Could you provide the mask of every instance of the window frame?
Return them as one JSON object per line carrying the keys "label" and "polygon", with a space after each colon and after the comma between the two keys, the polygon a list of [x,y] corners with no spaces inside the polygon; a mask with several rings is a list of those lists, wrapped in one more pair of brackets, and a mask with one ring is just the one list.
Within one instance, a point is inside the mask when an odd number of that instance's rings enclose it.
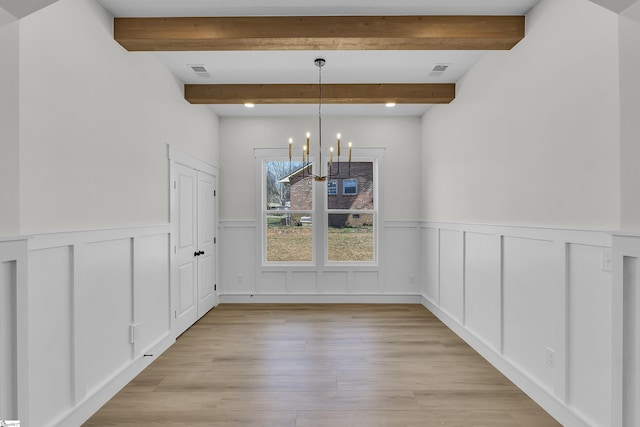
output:
{"label": "window frame", "polygon": [[[288,161],[288,148],[254,148],[256,166],[256,213],[258,217],[256,224],[256,231],[259,244],[255,245],[256,249],[256,259],[261,261],[261,267],[268,270],[270,267],[280,269],[284,266],[295,269],[300,268],[305,270],[311,267],[315,269],[324,269],[340,271],[346,269],[352,269],[380,267],[379,263],[382,258],[383,236],[383,193],[385,148],[353,148],[352,162],[373,162],[374,190],[374,208],[370,210],[357,210],[357,214],[373,214],[373,231],[374,235],[373,260],[369,261],[328,261],[328,215],[343,211],[353,213],[353,210],[328,210],[328,198],[327,183],[329,178],[323,182],[314,182],[312,193],[312,211],[283,210],[283,212],[295,214],[308,213],[313,217],[312,225],[312,261],[267,261],[266,218],[266,162],[271,161]],[[326,157],[324,152],[322,157],[327,159],[329,154],[327,149]]]}
{"label": "window frame", "polygon": [[288,157],[280,155],[276,152],[268,156],[263,156],[260,162],[261,167],[257,177],[259,182],[258,193],[259,207],[258,212],[260,216],[259,220],[261,237],[260,254],[261,264],[264,266],[309,266],[316,265],[316,260],[317,254],[314,242],[316,225],[313,219],[308,226],[312,227],[312,239],[311,243],[312,255],[311,260],[307,261],[270,261],[267,259],[268,251],[267,242],[268,244],[267,233],[268,229],[267,225],[267,214],[273,214],[309,216],[315,219],[314,210],[314,205],[316,189],[312,185],[312,191],[311,210],[274,209],[268,209],[267,184],[267,163],[272,162],[289,162]]}
{"label": "window frame", "polygon": [[[324,266],[364,266],[369,267],[374,266],[378,266],[380,257],[379,251],[381,238],[380,209],[381,188],[380,173],[382,160],[382,156],[370,156],[357,155],[359,156],[352,156],[352,162],[372,162],[373,192],[373,209],[329,209],[329,198],[325,196],[323,206],[323,216],[325,221],[325,225],[323,231],[324,251]],[[351,215],[355,214],[364,215],[371,215],[373,219],[373,259],[369,261],[343,261],[329,260],[329,215],[333,214],[344,214]],[[345,178],[343,181],[343,192],[342,197],[357,197],[359,193],[358,188],[358,178]],[[353,180],[356,184],[356,194],[344,194],[344,181]]]}

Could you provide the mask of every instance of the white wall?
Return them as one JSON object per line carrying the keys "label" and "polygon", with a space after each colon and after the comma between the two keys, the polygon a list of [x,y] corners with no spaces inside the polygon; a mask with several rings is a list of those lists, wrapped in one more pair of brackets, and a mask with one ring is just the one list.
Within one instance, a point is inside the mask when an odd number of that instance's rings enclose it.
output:
{"label": "white wall", "polygon": [[638,198],[638,188],[640,188],[640,143],[640,121],[638,117],[640,113],[640,83],[638,79],[640,71],[640,1],[636,3],[620,15],[620,82],[621,106],[621,228],[625,230],[640,230],[640,198]]}
{"label": "white wall", "polygon": [[6,10],[14,16],[18,18],[21,18],[25,16],[49,5],[53,3],[58,0],[0,0],[0,7]]}
{"label": "white wall", "polygon": [[581,228],[618,228],[620,211],[619,150],[618,32],[616,15],[592,3],[582,0],[543,0],[527,15],[527,35],[512,51],[486,53],[458,85],[456,99],[449,105],[432,107],[423,118],[423,218],[427,220]]}
{"label": "white wall", "polygon": [[19,118],[18,107],[19,91],[19,22],[4,9],[0,8],[0,69],[0,148],[2,155],[0,155],[0,206],[0,235],[17,234],[19,230],[19,173],[18,169],[19,139]]}
{"label": "white wall", "polygon": [[[353,141],[354,147],[385,147],[384,221],[414,221],[420,218],[420,162],[420,119],[413,117],[397,117],[393,118],[373,117],[324,117],[323,122],[323,145],[335,144],[335,134],[341,132],[343,142]],[[286,148],[290,137],[294,138],[294,155],[300,156],[307,130],[317,134],[317,117],[277,118],[225,118],[220,118],[220,170],[221,220],[243,221],[256,219],[255,198],[256,194],[254,148]]]}
{"label": "white wall", "polygon": [[128,53],[112,38],[112,17],[93,0],[62,0],[20,20],[20,110],[21,120],[20,163],[21,229],[25,233],[144,224],[159,224],[168,222],[168,165],[166,144],[171,144],[212,164],[217,164],[217,118],[207,107],[190,105],[183,98],[182,87],[151,53]]}
{"label": "white wall", "polygon": [[324,145],[335,144],[335,134],[341,132],[343,142],[353,141],[355,157],[359,148],[385,148],[384,156],[382,212],[383,216],[380,231],[378,266],[356,267],[261,266],[259,249],[261,245],[256,220],[256,173],[255,148],[283,148],[286,153],[289,136],[294,138],[294,155],[300,157],[306,132],[317,130],[317,117],[269,118],[225,118],[220,118],[220,169],[221,243],[224,248],[221,255],[222,301],[245,301],[249,300],[270,301],[404,301],[415,300],[419,278],[419,230],[415,221],[419,218],[420,200],[420,119],[416,117],[399,117],[393,118],[373,117],[323,118]]}
{"label": "white wall", "polygon": [[631,5],[635,0],[589,0],[617,13],[620,13]]}

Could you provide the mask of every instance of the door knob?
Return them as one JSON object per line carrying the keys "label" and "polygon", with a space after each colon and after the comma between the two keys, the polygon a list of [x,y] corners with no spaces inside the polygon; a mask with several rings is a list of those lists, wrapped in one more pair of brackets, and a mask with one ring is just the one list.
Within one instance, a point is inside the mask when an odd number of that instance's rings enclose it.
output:
{"label": "door knob", "polygon": [[201,254],[198,252],[194,252],[194,256],[198,256]]}
{"label": "door knob", "polygon": [[206,253],[203,251],[199,251],[198,255],[199,253],[199,255],[203,255]]}

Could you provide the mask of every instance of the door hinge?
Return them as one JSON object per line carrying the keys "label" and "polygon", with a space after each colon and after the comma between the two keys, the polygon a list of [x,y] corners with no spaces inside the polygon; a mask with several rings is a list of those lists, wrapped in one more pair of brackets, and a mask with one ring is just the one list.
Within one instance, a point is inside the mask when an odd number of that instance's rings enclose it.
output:
{"label": "door hinge", "polygon": [[177,319],[177,310],[174,310],[174,319]]}
{"label": "door hinge", "polygon": [[176,189],[177,187],[177,182],[175,179],[173,183],[173,188]]}
{"label": "door hinge", "polygon": [[217,239],[215,236],[213,239],[213,243],[216,244],[217,243]]}
{"label": "door hinge", "polygon": [[218,290],[217,289],[217,284],[214,284],[214,291]]}
{"label": "door hinge", "polygon": [[213,191],[214,194],[214,198],[216,195],[216,190],[214,190],[214,193]]}

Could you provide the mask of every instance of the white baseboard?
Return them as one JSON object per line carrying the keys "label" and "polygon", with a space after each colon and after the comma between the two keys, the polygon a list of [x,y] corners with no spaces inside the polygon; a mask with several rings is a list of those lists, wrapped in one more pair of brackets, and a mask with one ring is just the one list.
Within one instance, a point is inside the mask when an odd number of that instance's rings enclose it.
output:
{"label": "white baseboard", "polygon": [[322,303],[351,303],[374,304],[420,304],[421,300],[421,296],[414,294],[312,294],[222,294],[220,297],[220,303]]}
{"label": "white baseboard", "polygon": [[421,303],[425,307],[497,369],[564,426],[569,427],[589,427],[589,423],[573,412],[570,407],[553,396],[473,333],[459,323],[426,297],[421,296]]}
{"label": "white baseboard", "polygon": [[80,426],[134,378],[153,362],[159,356],[171,346],[175,341],[172,333],[167,333],[158,343],[144,353],[151,354],[151,357],[142,355],[116,375],[93,394],[89,396],[73,408],[73,410],[62,418],[50,425],[59,427],[72,426]]}

